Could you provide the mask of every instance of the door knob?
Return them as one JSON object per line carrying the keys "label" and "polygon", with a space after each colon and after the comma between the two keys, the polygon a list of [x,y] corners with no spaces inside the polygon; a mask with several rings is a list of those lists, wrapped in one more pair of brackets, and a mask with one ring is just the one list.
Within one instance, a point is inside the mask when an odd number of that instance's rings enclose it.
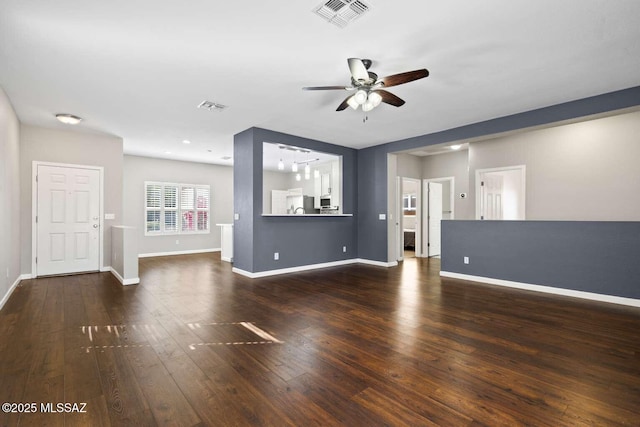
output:
{"label": "door knob", "polygon": [[97,224],[93,224],[93,228],[97,228],[100,226]]}

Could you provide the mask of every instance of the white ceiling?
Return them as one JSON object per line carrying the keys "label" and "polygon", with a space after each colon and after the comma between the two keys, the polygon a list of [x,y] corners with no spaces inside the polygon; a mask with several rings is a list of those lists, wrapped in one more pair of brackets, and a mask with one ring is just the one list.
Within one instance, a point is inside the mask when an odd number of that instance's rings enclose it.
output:
{"label": "white ceiling", "polygon": [[[76,128],[103,132],[123,137],[125,153],[224,164],[232,162],[221,157],[233,155],[233,135],[250,127],[256,126],[351,147],[361,148],[594,95],[640,85],[640,0],[575,0],[399,1],[365,0],[372,10],[342,30],[311,12],[321,1],[301,0],[282,3],[255,1],[188,1],[149,0],[96,2],[27,0],[0,0],[0,82],[23,123],[54,128],[65,128],[54,121],[54,113],[73,113],[86,119]],[[407,102],[402,108],[382,105],[370,113],[365,124],[362,111],[334,111],[348,93],[340,91],[309,92],[300,90],[304,86],[349,84],[348,56],[373,59],[371,70],[382,76],[428,67],[431,77],[388,89]],[[225,111],[215,112],[195,108],[205,99],[229,106]]]}

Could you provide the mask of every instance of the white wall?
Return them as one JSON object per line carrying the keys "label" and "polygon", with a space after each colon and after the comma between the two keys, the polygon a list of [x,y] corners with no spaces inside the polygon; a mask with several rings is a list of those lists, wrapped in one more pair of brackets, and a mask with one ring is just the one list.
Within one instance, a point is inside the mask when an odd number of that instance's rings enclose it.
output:
{"label": "white wall", "polygon": [[[469,177],[471,188],[475,188],[475,170],[490,168],[520,165],[526,165],[526,220],[632,221],[640,221],[640,111],[624,114],[517,134],[470,144]],[[475,204],[475,192],[470,190],[469,194],[473,199]]]}
{"label": "white wall", "polygon": [[[469,183],[469,153],[466,149],[462,151],[455,151],[438,155],[426,156],[422,157],[422,178],[429,179],[448,177],[454,177],[454,205],[455,219],[474,219],[474,206],[469,197],[470,190]],[[448,202],[443,205],[443,210],[451,210]],[[467,193],[467,198],[460,198],[460,193]],[[443,187],[443,196],[446,190]]]}
{"label": "white wall", "polygon": [[115,220],[104,220],[103,265],[109,267],[111,260],[111,225],[119,224],[122,220],[122,182],[123,160],[123,142],[121,138],[105,134],[84,132],[81,127],[71,131],[42,128],[23,124],[20,128],[20,169],[21,189],[20,193],[21,219],[21,273],[31,273],[32,261],[32,162],[39,161],[104,167],[104,212],[115,214]]}
{"label": "white wall", "polygon": [[263,213],[272,214],[272,190],[286,190],[292,188],[289,185],[290,180],[289,173],[285,173],[276,171],[265,170],[263,173]]}
{"label": "white wall", "polygon": [[401,154],[397,154],[397,170],[398,176],[410,178],[421,179],[423,171],[421,165],[421,158],[417,156],[400,153]]}
{"label": "white wall", "polygon": [[16,283],[20,273],[20,249],[21,245],[20,236],[20,202],[19,147],[19,122],[11,104],[4,91],[0,86],[0,309],[4,302],[12,285]]}
{"label": "white wall", "polygon": [[[123,225],[136,227],[137,231],[139,254],[145,254],[172,253],[171,252],[208,250],[221,248],[221,229],[214,224],[219,223],[233,223],[233,167],[216,165],[125,155],[124,160],[124,202],[126,207]],[[144,232],[145,210],[144,203],[145,199],[144,186],[144,181],[153,181],[198,184],[210,184],[211,196],[211,207],[210,216],[211,232],[206,234],[151,236],[145,236]]]}

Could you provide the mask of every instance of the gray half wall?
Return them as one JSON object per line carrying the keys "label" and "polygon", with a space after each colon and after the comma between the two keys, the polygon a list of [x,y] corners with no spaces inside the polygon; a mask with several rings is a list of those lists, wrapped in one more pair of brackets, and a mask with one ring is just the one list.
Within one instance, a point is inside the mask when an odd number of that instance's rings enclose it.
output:
{"label": "gray half wall", "polygon": [[[527,221],[442,221],[442,252],[441,271],[448,272],[593,293],[640,299],[640,222]],[[465,256],[469,257],[470,264],[462,263]]]}
{"label": "gray half wall", "polygon": [[[234,136],[234,212],[239,215],[239,219],[234,221],[234,267],[252,273],[283,269],[352,259],[357,257],[356,215],[347,217],[263,216],[263,189],[262,150],[263,142],[280,143],[343,156],[343,213],[352,213],[356,212],[357,165],[356,150],[323,142],[258,128],[252,128]],[[274,260],[274,252],[279,252],[279,260]],[[347,252],[342,251],[343,246],[347,246]]]}
{"label": "gray half wall", "polygon": [[387,213],[388,206],[387,195],[387,154],[437,144],[455,141],[461,141],[541,126],[593,116],[640,106],[640,86],[627,89],[516,114],[429,134],[392,142],[359,150],[358,155],[358,257],[383,262],[388,262],[388,248],[387,221],[378,221],[378,213]]}

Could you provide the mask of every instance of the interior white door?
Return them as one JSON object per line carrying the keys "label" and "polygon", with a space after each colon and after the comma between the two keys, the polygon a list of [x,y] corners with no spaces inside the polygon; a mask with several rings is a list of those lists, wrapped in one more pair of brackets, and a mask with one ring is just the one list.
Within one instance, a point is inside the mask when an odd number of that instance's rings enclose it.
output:
{"label": "interior white door", "polygon": [[441,254],[441,223],[443,214],[442,189],[442,184],[435,182],[428,182],[428,256],[436,256]]}
{"label": "interior white door", "polygon": [[100,238],[100,170],[44,165],[37,165],[37,211],[36,224],[37,234],[36,265],[37,275],[64,274],[99,270]]}
{"label": "interior white door", "polygon": [[404,244],[403,221],[403,185],[401,177],[396,177],[396,200],[394,212],[395,216],[396,236],[396,261],[404,261]]}
{"label": "interior white door", "polygon": [[481,219],[490,220],[503,220],[503,192],[504,180],[502,175],[493,173],[486,173],[481,176],[482,207],[483,207]]}

